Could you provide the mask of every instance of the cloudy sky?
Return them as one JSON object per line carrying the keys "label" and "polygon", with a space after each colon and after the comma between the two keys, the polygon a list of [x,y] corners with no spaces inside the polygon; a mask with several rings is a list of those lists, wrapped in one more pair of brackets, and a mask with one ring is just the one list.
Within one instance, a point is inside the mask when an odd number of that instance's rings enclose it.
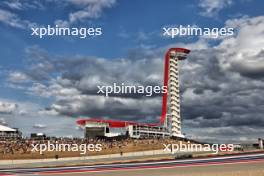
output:
{"label": "cloudy sky", "polygon": [[[97,117],[145,122],[156,122],[161,112],[161,96],[150,97],[130,95],[123,97],[116,96],[107,98],[97,94],[97,85],[111,85],[115,82],[142,85],[162,85],[163,79],[163,56],[168,47],[185,47],[192,50],[189,58],[180,64],[183,130],[189,137],[205,141],[238,142],[256,141],[257,137],[264,137],[264,16],[263,12],[264,2],[251,0],[195,0],[189,1],[181,0],[177,1],[171,0],[150,1],[134,0],[25,0],[1,0],[0,8],[0,123],[19,128],[26,136],[32,132],[42,132],[55,136],[82,136],[84,132],[76,127],[75,122],[78,117]],[[101,27],[103,32],[102,36],[83,39],[68,36],[46,37],[42,39],[31,35],[30,26],[53,26],[57,24],[72,27]],[[233,27],[236,33],[232,36],[215,39],[201,36],[168,38],[162,36],[164,26],[187,25],[212,28]]]}

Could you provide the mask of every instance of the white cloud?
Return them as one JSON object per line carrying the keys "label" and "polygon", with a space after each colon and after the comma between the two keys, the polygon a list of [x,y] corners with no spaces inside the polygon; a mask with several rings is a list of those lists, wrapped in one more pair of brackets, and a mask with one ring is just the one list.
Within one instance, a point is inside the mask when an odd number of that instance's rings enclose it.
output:
{"label": "white cloud", "polygon": [[214,17],[218,15],[219,11],[231,5],[234,2],[231,0],[200,0],[199,5],[199,6],[202,10],[200,14],[204,16],[210,17]]}
{"label": "white cloud", "polygon": [[56,116],[60,114],[56,111],[52,109],[45,109],[43,110],[38,111],[38,115],[39,114],[42,116]]}
{"label": "white cloud", "polygon": [[77,10],[72,12],[68,14],[68,19],[56,19],[53,24],[63,27],[67,27],[72,24],[84,21],[88,19],[95,19],[100,17],[103,13],[105,9],[110,8],[116,3],[116,0],[60,0],[62,1],[52,0],[40,1],[32,0],[18,1],[14,1],[4,1],[3,4],[8,9],[0,9],[0,22],[1,22],[9,26],[24,29],[29,28],[35,26],[40,26],[35,22],[34,22],[21,18],[18,14],[14,12],[14,10],[37,9],[43,9],[45,8],[44,4],[53,4],[60,7],[65,6],[74,6]]}
{"label": "white cloud", "polygon": [[20,22],[22,22],[18,17],[17,15],[8,11],[1,9],[0,10],[0,22],[4,23],[10,26],[20,28],[24,28],[25,26],[26,25]]}
{"label": "white cloud", "polygon": [[55,20],[54,24],[59,26],[60,27],[69,27],[70,24],[69,23],[67,20]]}
{"label": "white cloud", "polygon": [[34,123],[33,128],[42,129],[46,128],[48,127],[44,124],[35,124]]}
{"label": "white cloud", "polygon": [[7,10],[0,9],[0,22],[1,22],[9,26],[18,28],[25,29],[36,25],[36,24],[31,22],[27,20],[20,19],[18,15]]}
{"label": "white cloud", "polygon": [[[19,101],[8,99],[0,99],[0,113],[7,115],[10,115],[10,116],[7,117],[11,118],[14,116],[20,117],[35,116],[42,115],[41,111],[44,111],[40,104],[34,103],[30,101]],[[11,115],[9,114],[13,114]]]}
{"label": "white cloud", "polygon": [[6,102],[0,101],[0,113],[6,114],[10,114],[15,112],[17,110],[18,106],[16,103]]}
{"label": "white cloud", "polygon": [[[13,10],[18,10],[35,9],[43,9],[44,7],[41,1],[37,0],[2,0],[3,6],[5,6]],[[48,1],[50,0],[46,0]]]}
{"label": "white cloud", "polygon": [[5,118],[0,118],[0,125],[5,125],[6,127],[7,123],[6,121]]}
{"label": "white cloud", "polygon": [[12,82],[16,82],[14,83],[19,82],[25,82],[29,80],[28,76],[25,74],[21,72],[13,71],[15,72],[11,72],[8,77],[8,80]]}
{"label": "white cloud", "polygon": [[15,12],[19,10],[21,10],[19,11],[30,9],[44,9],[44,7],[41,1],[35,0],[22,0],[24,1],[18,0],[3,0],[2,5],[0,11],[0,22],[1,22],[9,26],[22,29],[27,29],[37,25],[38,24],[22,18]]}
{"label": "white cloud", "polygon": [[76,119],[63,116],[59,115],[51,110],[47,109],[43,110],[41,105],[34,103],[26,101],[18,101],[6,99],[0,99],[0,112],[1,116],[0,120],[0,124],[9,126],[13,128],[18,128],[23,134],[23,136],[27,135],[28,137],[31,133],[35,133],[42,132],[51,136],[57,135],[58,136],[65,136],[69,135],[78,136],[83,136],[83,132],[75,130],[76,124]]}
{"label": "white cloud", "polygon": [[31,93],[38,96],[46,97],[50,97],[52,94],[52,92],[50,92],[48,87],[43,84],[39,83],[33,83],[32,87],[30,88],[29,89],[29,93]]}
{"label": "white cloud", "polygon": [[225,70],[230,69],[239,73],[245,76],[257,77],[264,74],[264,38],[259,36],[264,36],[264,16],[257,17],[252,18],[246,17],[239,19],[228,20],[226,23],[226,26],[235,28],[237,31],[237,35],[227,39],[223,40],[218,47],[220,50],[224,51],[221,56],[223,58],[221,61],[221,67]]}
{"label": "white cloud", "polygon": [[70,1],[66,1],[69,5],[74,6],[79,9],[79,10],[72,12],[69,14],[68,19],[64,20],[58,19],[54,23],[62,27],[68,26],[75,23],[80,22],[82,22],[88,19],[95,19],[100,17],[103,13],[104,9],[111,8],[116,2],[116,0],[68,0]]}
{"label": "white cloud", "polygon": [[19,10],[23,9],[23,6],[21,2],[19,1],[13,1],[7,2],[7,1],[3,3],[6,4],[9,8]]}
{"label": "white cloud", "polygon": [[71,0],[72,4],[79,6],[83,6],[86,8],[83,8],[83,9],[69,14],[69,19],[70,23],[75,23],[73,22],[81,21],[87,19],[97,18],[100,17],[103,11],[103,9],[112,7],[115,3],[115,0]]}
{"label": "white cloud", "polygon": [[[80,92],[75,88],[70,88],[64,87],[56,82],[55,80],[52,80],[48,86],[40,83],[33,83],[32,87],[28,89],[29,93],[30,93],[36,96],[47,97],[45,98],[51,97],[62,96],[60,97],[68,96],[72,96],[80,94]],[[60,79],[59,77],[58,79]]]}

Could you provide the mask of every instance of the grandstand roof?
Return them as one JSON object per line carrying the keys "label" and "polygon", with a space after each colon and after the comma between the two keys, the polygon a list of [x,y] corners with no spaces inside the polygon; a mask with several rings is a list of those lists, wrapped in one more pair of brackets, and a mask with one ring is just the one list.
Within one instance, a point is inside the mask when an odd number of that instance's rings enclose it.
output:
{"label": "grandstand roof", "polygon": [[109,125],[109,127],[116,128],[120,128],[125,127],[129,125],[137,125],[154,126],[158,126],[159,124],[142,123],[133,122],[129,121],[124,121],[112,120],[106,119],[108,120],[102,119],[79,119],[78,121],[77,119],[77,124],[80,125],[85,125],[87,121],[88,122],[104,123],[108,123]]}
{"label": "grandstand roof", "polygon": [[0,125],[0,132],[15,132],[16,130],[6,126]]}

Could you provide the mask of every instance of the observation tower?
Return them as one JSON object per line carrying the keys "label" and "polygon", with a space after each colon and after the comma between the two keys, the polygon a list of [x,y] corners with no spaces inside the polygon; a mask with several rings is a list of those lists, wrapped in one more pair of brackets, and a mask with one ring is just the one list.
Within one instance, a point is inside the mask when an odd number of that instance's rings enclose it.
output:
{"label": "observation tower", "polygon": [[191,51],[183,48],[172,48],[167,51],[165,58],[164,79],[164,86],[167,86],[167,94],[163,94],[162,114],[160,122],[162,124],[169,130],[172,136],[174,136],[183,137],[183,136],[181,132],[181,125],[180,104],[180,96],[179,75],[179,61],[186,59],[188,54]]}

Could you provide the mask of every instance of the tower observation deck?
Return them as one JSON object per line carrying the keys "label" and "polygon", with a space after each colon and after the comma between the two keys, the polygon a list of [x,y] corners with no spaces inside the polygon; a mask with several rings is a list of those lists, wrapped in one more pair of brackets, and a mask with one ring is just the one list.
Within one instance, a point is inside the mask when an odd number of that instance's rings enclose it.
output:
{"label": "tower observation deck", "polygon": [[166,136],[185,137],[182,135],[181,128],[180,101],[179,71],[179,62],[187,58],[187,56],[190,52],[190,50],[183,48],[171,48],[165,53],[164,76],[164,84],[167,88],[167,92],[163,94],[162,99],[162,111],[159,123],[150,124],[148,123],[140,123],[129,121],[109,120],[93,118],[85,119],[81,119],[77,120],[77,124],[86,127],[86,132],[85,136],[89,137],[88,133],[92,134],[92,137],[96,137],[98,129],[100,129],[100,136],[113,136],[113,134],[109,134],[109,128],[126,128],[128,133],[130,137],[162,136]]}

